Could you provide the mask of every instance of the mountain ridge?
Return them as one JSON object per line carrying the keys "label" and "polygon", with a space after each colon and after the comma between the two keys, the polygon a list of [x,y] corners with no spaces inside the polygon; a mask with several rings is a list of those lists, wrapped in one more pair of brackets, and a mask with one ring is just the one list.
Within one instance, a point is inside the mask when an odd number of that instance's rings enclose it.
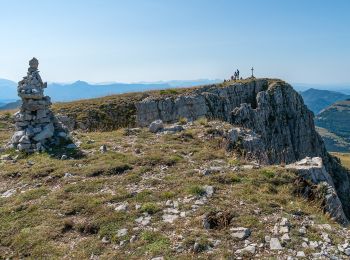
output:
{"label": "mountain ridge", "polygon": [[302,96],[306,105],[316,114],[320,113],[322,110],[336,102],[350,98],[350,95],[347,95],[339,92],[327,90],[323,90],[311,88],[307,90],[300,93]]}

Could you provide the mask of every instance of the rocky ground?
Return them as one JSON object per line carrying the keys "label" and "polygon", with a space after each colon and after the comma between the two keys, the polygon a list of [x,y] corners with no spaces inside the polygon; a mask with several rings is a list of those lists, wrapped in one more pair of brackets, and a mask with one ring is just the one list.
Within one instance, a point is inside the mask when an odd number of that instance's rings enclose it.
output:
{"label": "rocky ground", "polygon": [[[130,129],[125,128],[109,132],[74,132],[73,136],[81,152],[70,151],[65,154],[60,151],[29,155],[19,154],[14,151],[0,151],[0,258],[99,259],[246,259],[250,258],[265,259],[291,259],[298,258],[321,259],[346,259],[350,253],[350,231],[333,222],[322,210],[322,206],[316,195],[307,199],[298,195],[298,177],[282,165],[264,167],[253,162],[241,160],[237,151],[228,151],[226,141],[221,131],[231,129],[230,124],[200,119],[192,123],[181,121],[183,129],[153,133],[146,128]],[[0,125],[0,145],[5,144],[10,138],[12,131],[8,115],[2,113]]]}

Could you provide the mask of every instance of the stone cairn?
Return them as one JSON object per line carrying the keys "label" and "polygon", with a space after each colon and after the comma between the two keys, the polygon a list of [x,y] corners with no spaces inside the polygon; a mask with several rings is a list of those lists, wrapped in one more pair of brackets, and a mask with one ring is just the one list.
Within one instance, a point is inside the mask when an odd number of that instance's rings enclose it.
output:
{"label": "stone cairn", "polygon": [[50,109],[51,103],[50,97],[44,95],[44,89],[48,84],[43,82],[39,74],[38,67],[39,63],[37,59],[34,58],[29,61],[29,66],[27,74],[18,84],[18,95],[22,100],[22,104],[19,111],[14,114],[14,118],[16,131],[12,137],[9,146],[11,148],[29,153],[44,151],[55,145],[64,144],[71,142],[67,129],[62,124],[54,115]]}

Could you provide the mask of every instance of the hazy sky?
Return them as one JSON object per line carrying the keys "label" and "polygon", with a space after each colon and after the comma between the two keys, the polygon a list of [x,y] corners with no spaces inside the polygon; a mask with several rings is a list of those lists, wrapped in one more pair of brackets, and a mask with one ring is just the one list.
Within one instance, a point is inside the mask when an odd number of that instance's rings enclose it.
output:
{"label": "hazy sky", "polygon": [[122,82],[149,81],[177,79],[227,78],[237,66],[245,77],[249,75],[251,66],[255,67],[257,77],[279,77],[291,82],[318,83],[341,83],[350,82],[350,1],[346,0],[174,0],[34,0],[0,0],[0,77],[18,81],[26,73],[28,60],[34,56],[39,59],[41,73],[44,80],[62,82],[80,80],[95,82],[117,81]]}

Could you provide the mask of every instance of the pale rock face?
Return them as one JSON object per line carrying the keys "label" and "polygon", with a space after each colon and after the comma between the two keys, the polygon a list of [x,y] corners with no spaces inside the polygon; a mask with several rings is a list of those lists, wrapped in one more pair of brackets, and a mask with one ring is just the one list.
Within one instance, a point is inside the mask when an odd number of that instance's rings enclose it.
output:
{"label": "pale rock face", "polygon": [[30,66],[27,75],[18,84],[18,94],[22,100],[22,104],[20,110],[14,114],[14,116],[16,131],[12,137],[8,147],[12,147],[21,151],[27,152],[44,151],[46,146],[54,145],[60,142],[60,138],[67,140],[67,135],[63,137],[62,134],[67,132],[59,120],[57,120],[50,109],[51,102],[49,97],[44,95],[44,88],[46,88],[47,84],[43,82],[39,74],[38,67],[39,61],[34,58],[29,62]]}

